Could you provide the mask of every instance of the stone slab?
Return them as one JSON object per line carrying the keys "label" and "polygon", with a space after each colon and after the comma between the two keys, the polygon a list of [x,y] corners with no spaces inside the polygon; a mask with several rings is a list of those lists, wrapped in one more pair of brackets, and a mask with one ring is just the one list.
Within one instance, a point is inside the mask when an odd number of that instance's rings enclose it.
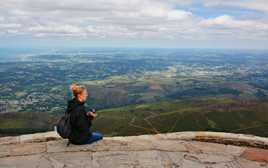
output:
{"label": "stone slab", "polygon": [[[237,146],[195,141],[193,140],[185,140],[189,135],[178,133],[134,136],[128,137],[106,137],[102,140],[89,145],[74,145],[66,146],[67,140],[58,139],[55,132],[46,133],[23,136],[19,136],[20,140],[18,144],[16,139],[11,138],[11,143],[5,142],[9,137],[0,140],[0,164],[0,168],[11,168],[15,167],[26,168],[38,167],[43,168],[77,168],[81,167],[100,168],[104,167],[115,168],[156,168],[160,167],[169,168],[268,168],[268,150],[263,149]],[[190,133],[191,136],[201,136],[201,134]]]}
{"label": "stone slab", "polygon": [[54,140],[58,140],[62,138],[56,133],[58,132],[52,131],[50,132],[38,133],[32,134],[28,134],[19,136],[20,143],[24,143],[37,142],[44,142]]}
{"label": "stone slab", "polygon": [[0,145],[0,158],[6,157],[10,156],[10,147],[6,145]]}
{"label": "stone slab", "polygon": [[14,144],[19,143],[19,137],[17,136],[15,137],[4,137],[0,138],[0,145]]}
{"label": "stone slab", "polygon": [[268,150],[260,149],[253,148],[249,148],[247,149],[242,153],[241,157],[246,159],[248,160],[262,162],[267,162],[268,164]]}
{"label": "stone slab", "polygon": [[23,144],[10,145],[9,147],[9,150],[10,156],[18,156],[29,155],[45,153],[47,148],[46,147],[46,143],[25,143]]}

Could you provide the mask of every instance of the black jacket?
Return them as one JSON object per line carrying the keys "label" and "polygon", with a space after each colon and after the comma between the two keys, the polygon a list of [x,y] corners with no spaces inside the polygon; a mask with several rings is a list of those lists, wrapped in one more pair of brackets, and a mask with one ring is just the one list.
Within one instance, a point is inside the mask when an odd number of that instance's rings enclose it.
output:
{"label": "black jacket", "polygon": [[70,118],[71,122],[71,133],[68,139],[73,144],[85,144],[87,140],[89,140],[91,136],[91,130],[90,132],[91,122],[92,118],[88,117],[86,114],[87,112],[85,108],[84,103],[80,102],[75,99],[71,99],[73,100],[68,101],[67,113],[69,113],[71,114]]}

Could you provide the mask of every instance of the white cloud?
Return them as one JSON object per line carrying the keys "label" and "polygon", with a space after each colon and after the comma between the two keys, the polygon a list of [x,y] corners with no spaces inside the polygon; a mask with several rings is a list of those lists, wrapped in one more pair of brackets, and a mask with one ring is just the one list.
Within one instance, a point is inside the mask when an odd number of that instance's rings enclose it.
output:
{"label": "white cloud", "polygon": [[4,24],[0,24],[0,28],[8,28],[6,29],[15,28],[20,28],[21,26],[21,24],[11,23],[8,23]]}
{"label": "white cloud", "polygon": [[[88,38],[105,38],[118,39],[122,38],[149,39],[161,39],[165,40],[174,39],[211,39],[219,36],[223,36],[230,39],[248,37],[255,39],[265,38],[268,33],[268,22],[266,18],[258,20],[243,19],[226,14],[217,14],[218,16],[207,19],[194,13],[189,9],[197,8],[197,3],[201,9],[200,1],[194,0],[62,0],[58,1],[52,0],[1,0],[0,11],[0,31],[12,34],[21,34],[38,37],[54,36],[68,36]],[[260,10],[265,12],[268,5],[266,0],[255,0],[257,1],[241,0],[234,1],[228,0],[204,0],[204,5],[210,8],[217,6],[227,6]]]}
{"label": "white cloud", "polygon": [[5,20],[3,16],[2,18],[0,15],[0,22],[3,22]]}
{"label": "white cloud", "polygon": [[18,30],[8,30],[7,33],[10,34],[17,34],[18,32]]}
{"label": "white cloud", "polygon": [[191,19],[192,15],[193,16],[191,12],[182,11],[178,10],[171,10],[173,11],[169,11],[168,14],[168,20],[180,20],[187,19]]}
{"label": "white cloud", "polygon": [[31,27],[30,26],[29,31],[41,33],[62,33],[66,34],[65,33],[69,34],[70,32],[70,34],[77,33],[82,33],[83,30],[80,28],[76,26],[68,25],[62,25],[46,26],[42,26],[38,25],[40,26]]}
{"label": "white cloud", "polygon": [[204,0],[204,4],[207,6],[226,6],[237,7],[251,9],[261,11],[268,13],[268,1],[266,0],[239,0],[233,1],[235,0]]}
{"label": "white cloud", "polygon": [[208,36],[213,36],[214,38],[221,37],[219,38],[248,39],[261,39],[266,40],[268,37],[268,23],[266,22],[257,21],[251,20],[238,20],[228,15],[223,15],[218,17],[210,19],[202,20],[199,25],[205,29]]}
{"label": "white cloud", "polygon": [[[178,26],[176,21],[180,21],[179,25],[183,27],[191,21],[193,16],[192,12],[176,9],[173,3],[157,0],[132,0],[128,1],[122,0],[91,0],[93,1],[79,0],[75,1],[71,0],[54,1],[50,0],[22,0],[18,1],[12,0],[4,0],[1,5],[0,12],[8,18],[8,22],[17,22],[25,27],[20,31],[23,31],[43,36],[51,34],[80,34],[80,35],[96,33],[102,37],[106,37],[118,34],[116,35],[126,36],[138,34],[144,34],[151,31],[154,32],[161,30],[159,27]],[[119,32],[108,32],[110,31],[121,31]],[[91,26],[89,31],[86,29]]]}
{"label": "white cloud", "polygon": [[251,21],[244,21],[236,20],[232,17],[228,15],[223,15],[212,19],[208,19],[201,21],[200,25],[209,27],[216,26],[223,26],[229,28],[238,28],[251,27],[253,26],[253,22]]}
{"label": "white cloud", "polygon": [[232,17],[228,15],[224,15],[211,19],[204,20],[200,22],[200,25],[208,27],[218,26],[222,26],[228,28],[238,29],[243,30],[250,30],[257,31],[255,30],[264,31],[268,31],[268,23],[264,23],[256,21],[248,20],[237,20]]}

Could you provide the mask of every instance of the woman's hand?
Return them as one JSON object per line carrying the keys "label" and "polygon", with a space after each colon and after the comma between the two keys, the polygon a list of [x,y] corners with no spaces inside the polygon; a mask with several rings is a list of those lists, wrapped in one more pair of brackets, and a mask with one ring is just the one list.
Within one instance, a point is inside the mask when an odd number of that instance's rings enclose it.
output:
{"label": "woman's hand", "polygon": [[96,118],[97,117],[97,113],[96,113],[89,111],[88,113],[87,111],[87,116],[91,116],[92,118]]}

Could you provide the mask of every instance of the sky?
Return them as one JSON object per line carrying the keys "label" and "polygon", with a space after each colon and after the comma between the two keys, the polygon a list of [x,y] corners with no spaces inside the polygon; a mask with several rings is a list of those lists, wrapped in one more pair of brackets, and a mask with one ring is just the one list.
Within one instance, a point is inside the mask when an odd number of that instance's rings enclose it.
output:
{"label": "sky", "polygon": [[268,49],[268,0],[58,0],[0,0],[0,48],[9,47],[25,48],[40,47],[133,47],[187,48],[235,48],[258,49]]}

